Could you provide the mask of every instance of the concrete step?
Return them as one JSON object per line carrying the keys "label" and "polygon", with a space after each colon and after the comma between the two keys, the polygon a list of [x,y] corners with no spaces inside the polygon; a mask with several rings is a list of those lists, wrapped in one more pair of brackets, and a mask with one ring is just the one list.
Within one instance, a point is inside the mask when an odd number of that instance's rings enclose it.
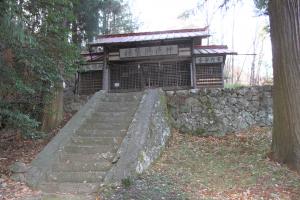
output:
{"label": "concrete step", "polygon": [[117,123],[115,122],[121,123],[125,123],[130,124],[132,120],[133,115],[134,117],[134,112],[130,113],[126,112],[123,113],[125,114],[119,115],[114,115],[114,112],[102,112],[100,113],[96,113],[91,116],[88,119],[87,117],[87,122],[92,123]]}
{"label": "concrete step", "polygon": [[102,129],[98,130],[85,128],[80,128],[75,134],[75,136],[90,137],[122,137],[126,134],[127,130],[128,129]]}
{"label": "concrete step", "polygon": [[129,124],[121,124],[113,123],[115,124],[105,123],[89,123],[85,123],[85,124],[81,126],[78,130],[78,131],[85,130],[94,130],[100,132],[104,131],[103,130],[107,131],[111,130],[112,131],[116,131],[127,130]]}
{"label": "concrete step", "polygon": [[97,112],[93,113],[91,117],[93,118],[96,117],[96,118],[105,117],[109,118],[110,117],[120,117],[120,118],[124,117],[128,115],[128,112],[124,111],[118,112],[114,112],[109,111],[105,112]]}
{"label": "concrete step", "polygon": [[46,193],[63,193],[82,194],[90,194],[98,192],[100,185],[100,183],[73,183],[67,182],[63,183],[51,182],[41,182],[38,186],[39,189]]}
{"label": "concrete step", "polygon": [[113,158],[115,154],[113,153],[107,154],[109,153],[100,154],[102,153],[94,154],[87,154],[75,153],[71,153],[61,152],[59,155],[59,161],[64,162],[84,162],[88,163],[97,162],[104,162],[109,161]]}
{"label": "concrete step", "polygon": [[39,187],[43,192],[50,193],[90,194],[98,191],[99,185],[103,180],[108,170],[110,170],[112,165],[112,161],[116,154],[116,152],[124,137],[135,113],[138,107],[143,94],[142,92],[135,92],[131,93],[108,93],[98,98],[92,108],[94,113],[87,113],[86,116],[87,117],[82,125],[58,153],[59,159],[52,165],[50,170],[46,173],[45,181],[39,183]]}
{"label": "concrete step", "polygon": [[71,139],[71,144],[80,145],[111,145],[120,144],[122,141],[123,137],[106,137],[108,136],[100,137],[86,137],[88,136],[83,137],[79,136],[76,136]]}
{"label": "concrete step", "polygon": [[117,120],[113,118],[105,118],[104,120],[100,120],[102,119],[96,117],[96,116],[92,118],[88,119],[87,119],[86,123],[87,121],[86,125],[96,125],[106,127],[108,125],[112,126],[111,127],[123,125],[121,126],[128,126],[128,125],[131,121],[127,118],[130,117],[131,119],[130,115],[126,115],[121,118],[122,119]]}
{"label": "concrete step", "polygon": [[86,122],[85,124],[80,127],[80,129],[84,129],[97,130],[102,130],[115,129],[119,130],[124,129],[128,129],[126,128],[130,125],[127,123],[116,123],[118,122],[110,123],[101,122],[95,123],[97,122],[92,123]]}
{"label": "concrete step", "polygon": [[95,111],[96,112],[133,112],[136,108],[136,106],[127,106],[123,107],[116,105],[112,106],[101,106],[96,108]]}
{"label": "concrete step", "polygon": [[89,119],[88,117],[87,122],[92,124],[95,123],[118,123],[123,124],[123,123],[128,125],[132,120],[131,117],[132,119],[133,114],[125,114],[127,115],[117,116],[110,116],[92,115]]}
{"label": "concrete step", "polygon": [[47,177],[47,181],[52,182],[65,183],[63,182],[80,183],[98,183],[102,182],[106,172],[99,172],[48,172]]}
{"label": "concrete step", "polygon": [[117,148],[116,146],[110,145],[98,145],[90,146],[72,145],[70,144],[64,147],[64,151],[67,153],[75,153],[88,154],[92,154],[103,153],[112,152],[112,153],[116,152]]}
{"label": "concrete step", "polygon": [[138,106],[139,105],[139,101],[133,100],[135,101],[127,101],[123,102],[123,101],[118,102],[106,101],[101,101],[97,104],[96,109],[98,109],[100,107],[117,107],[115,106],[120,107],[131,107],[133,108]]}
{"label": "concrete step", "polygon": [[104,102],[136,102],[140,100],[142,96],[141,94],[129,94],[131,93],[123,94],[119,94],[113,93],[115,94],[108,94],[101,98],[101,101]]}
{"label": "concrete step", "polygon": [[54,164],[52,170],[55,172],[80,172],[99,171],[105,171],[109,170],[112,164],[111,163],[111,162],[106,161],[106,160],[102,162],[94,162],[96,161],[90,162],[76,162],[68,160],[69,161],[63,162],[61,162]]}

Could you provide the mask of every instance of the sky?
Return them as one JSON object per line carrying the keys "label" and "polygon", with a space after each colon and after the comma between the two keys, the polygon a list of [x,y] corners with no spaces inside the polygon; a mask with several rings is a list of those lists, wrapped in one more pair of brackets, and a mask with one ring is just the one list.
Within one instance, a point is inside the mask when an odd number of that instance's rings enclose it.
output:
{"label": "sky", "polygon": [[[152,31],[174,29],[204,27],[209,24],[209,29],[212,36],[209,40],[204,42],[207,44],[217,44],[228,45],[229,48],[241,54],[256,54],[255,58],[258,74],[262,77],[268,78],[272,76],[272,71],[271,46],[269,34],[264,32],[263,29],[268,22],[268,18],[263,16],[258,16],[253,1],[246,0],[233,6],[226,10],[218,8],[221,0],[208,0],[206,4],[199,10],[195,9],[201,0],[128,0],[134,16],[136,17],[141,24],[138,31]],[[252,55],[239,55],[234,57],[234,71],[236,77],[240,77],[240,82],[246,84],[249,82],[250,70],[254,56]],[[192,9],[195,11],[193,16],[191,16],[187,19],[182,19],[178,18],[184,11]],[[231,66],[232,59],[230,55],[227,59],[227,67]]]}

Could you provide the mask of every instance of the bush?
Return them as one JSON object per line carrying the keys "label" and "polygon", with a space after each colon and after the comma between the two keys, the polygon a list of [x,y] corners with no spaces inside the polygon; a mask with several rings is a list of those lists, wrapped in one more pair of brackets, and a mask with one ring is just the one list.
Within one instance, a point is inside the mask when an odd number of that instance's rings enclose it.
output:
{"label": "bush", "polygon": [[12,111],[4,108],[0,108],[0,123],[1,125],[6,127],[13,128],[21,130],[22,133],[24,137],[31,138],[36,138],[41,137],[41,133],[36,130],[39,125],[39,121],[38,123],[35,119],[30,118],[30,116],[22,113],[18,111]]}

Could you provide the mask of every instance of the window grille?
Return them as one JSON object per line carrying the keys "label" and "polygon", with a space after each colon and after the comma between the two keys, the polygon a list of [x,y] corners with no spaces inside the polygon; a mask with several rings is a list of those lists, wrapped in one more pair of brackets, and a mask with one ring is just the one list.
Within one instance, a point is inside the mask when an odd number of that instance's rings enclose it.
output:
{"label": "window grille", "polygon": [[221,64],[217,64],[213,65],[196,65],[196,85],[199,87],[223,87],[223,83],[222,68]]}

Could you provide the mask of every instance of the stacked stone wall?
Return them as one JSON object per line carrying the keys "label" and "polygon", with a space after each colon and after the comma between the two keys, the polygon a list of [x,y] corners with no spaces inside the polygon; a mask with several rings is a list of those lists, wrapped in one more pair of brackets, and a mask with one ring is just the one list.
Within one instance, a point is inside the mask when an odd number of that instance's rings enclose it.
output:
{"label": "stacked stone wall", "polygon": [[223,135],[227,133],[239,131],[254,126],[272,126],[273,117],[272,108],[272,86],[260,86],[256,87],[247,87],[232,89],[197,89],[174,91],[166,91],[169,111],[174,126],[182,131],[199,135],[212,134]]}

